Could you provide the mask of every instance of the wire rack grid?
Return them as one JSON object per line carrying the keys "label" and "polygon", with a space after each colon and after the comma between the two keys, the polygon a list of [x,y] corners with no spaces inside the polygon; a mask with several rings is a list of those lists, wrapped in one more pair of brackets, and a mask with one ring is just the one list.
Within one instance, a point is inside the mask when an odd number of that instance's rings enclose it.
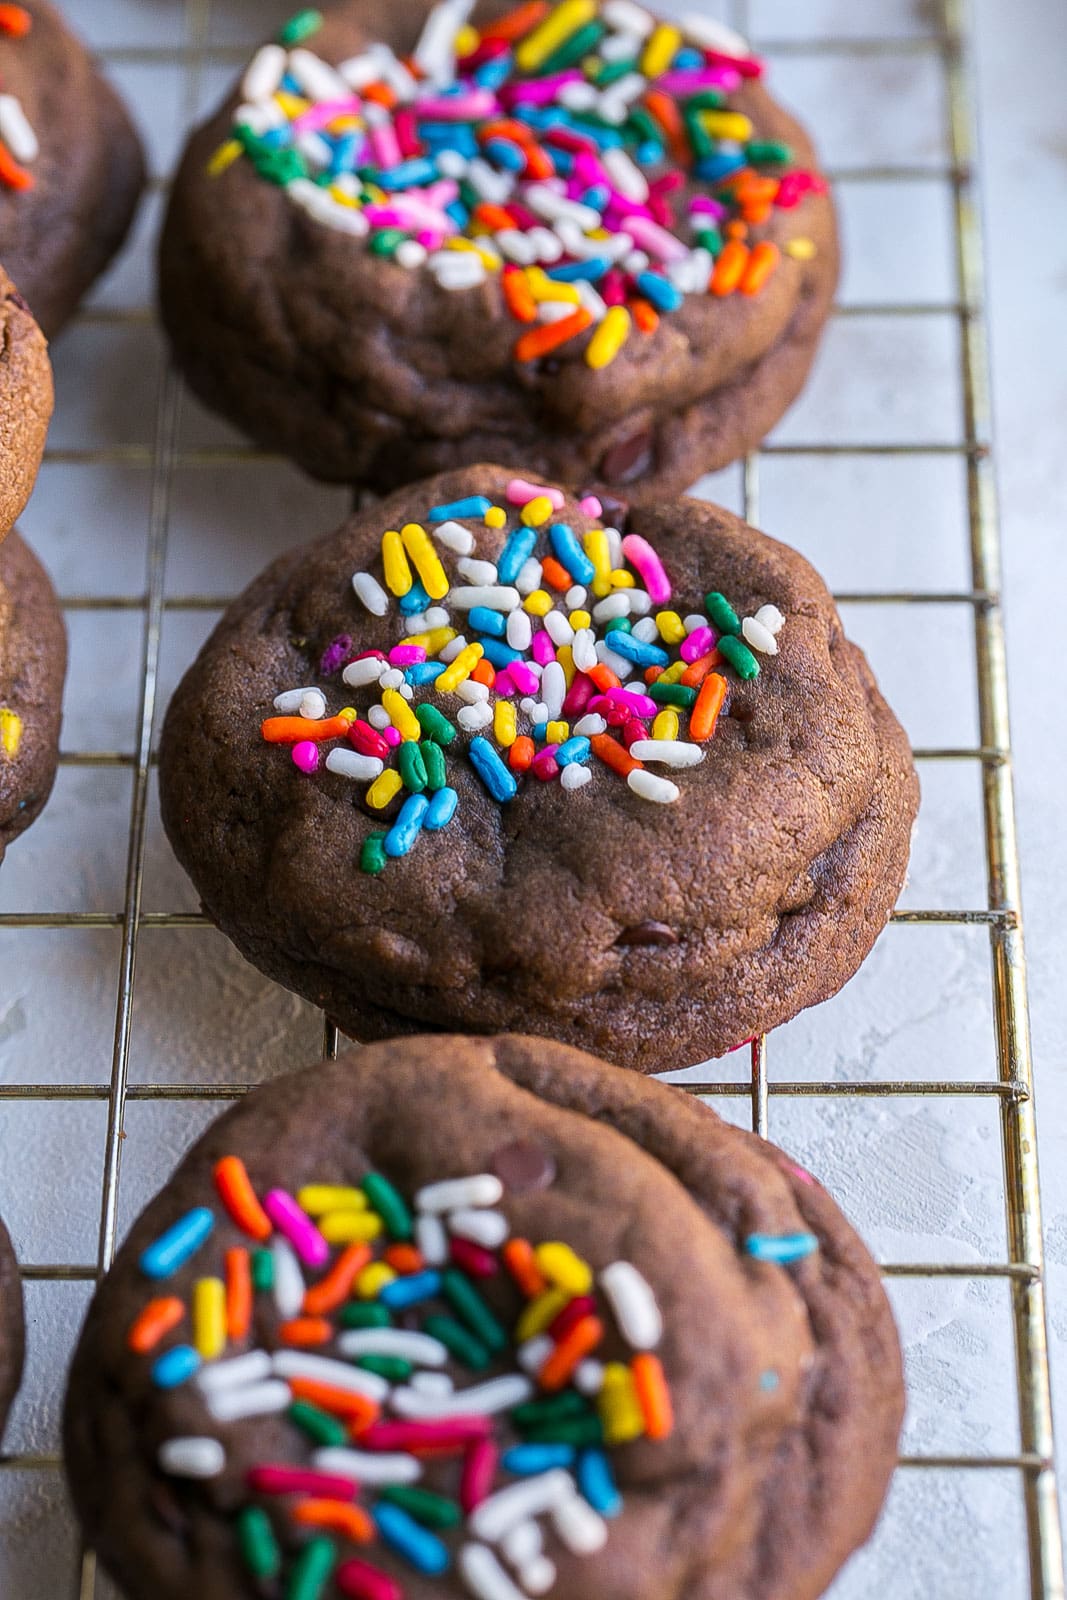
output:
{"label": "wire rack grid", "polygon": [[[875,444],[772,442],[744,462],[742,500],[747,519],[760,523],[761,459],[787,454],[812,456],[957,457],[966,475],[970,586],[951,590],[851,590],[839,600],[876,607],[951,606],[972,618],[979,733],[977,743],[918,748],[921,763],[969,764],[980,781],[986,904],[958,910],[899,909],[893,920],[902,926],[967,926],[988,932],[996,1072],[989,1080],[836,1077],[818,1081],[771,1079],[766,1038],[754,1043],[744,1082],[687,1078],[686,1091],[727,1102],[747,1101],[752,1127],[765,1137],[771,1129],[771,1102],[800,1098],[986,1097],[996,1105],[1001,1145],[1000,1169],[1007,1244],[1004,1260],[983,1262],[915,1261],[884,1264],[885,1277],[926,1282],[956,1278],[1000,1280],[1010,1293],[1018,1412],[1018,1448],[1003,1454],[913,1454],[901,1458],[902,1469],[964,1473],[995,1469],[1018,1475],[1025,1511],[1028,1587],[1033,1600],[1064,1600],[1065,1590],[1052,1429],[1036,1135],[1011,762],[994,470],[991,448],[983,280],[966,0],[942,0],[934,29],[918,38],[854,34],[755,41],[769,54],[790,57],[932,54],[939,66],[945,112],[944,160],[939,164],[851,167],[831,174],[839,183],[940,181],[950,195],[955,253],[955,295],[949,300],[838,307],[837,316],[951,317],[958,327],[961,436],[947,443],[904,438]],[[140,937],[147,929],[207,926],[197,912],[144,910],[144,881],[163,623],[171,613],[216,611],[227,595],[167,593],[165,565],[176,466],[242,466],[265,459],[243,446],[184,447],[181,438],[182,390],[169,368],[159,382],[152,444],[50,449],[47,460],[59,464],[110,463],[145,471],[150,483],[144,583],[140,595],[69,595],[66,611],[136,612],[140,624],[139,695],[134,749],[64,752],[66,766],[127,768],[132,776],[122,904],[113,910],[0,910],[0,931],[21,928],[113,928],[121,939],[110,1074],[96,1083],[0,1083],[0,1099],[10,1102],[97,1101],[107,1105],[96,1260],[79,1264],[22,1265],[26,1282],[98,1281],[113,1259],[120,1227],[120,1169],[127,1107],[138,1101],[226,1102],[246,1092],[249,1083],[131,1082],[131,1035]],[[181,68],[183,121],[193,119],[206,67],[242,61],[246,50],[215,41],[210,0],[184,0],[184,37],[170,45],[116,43],[102,52],[112,67],[166,59]],[[70,1593],[92,1600],[105,1590],[90,1552],[80,1552]],[[0,1469],[54,1472],[60,1463],[54,1453],[0,1455]],[[83,323],[145,322],[152,315],[146,308],[83,311]],[[745,32],[750,0],[734,0],[732,20]],[[323,1028],[323,1053],[336,1054],[338,1035],[327,1019]]]}

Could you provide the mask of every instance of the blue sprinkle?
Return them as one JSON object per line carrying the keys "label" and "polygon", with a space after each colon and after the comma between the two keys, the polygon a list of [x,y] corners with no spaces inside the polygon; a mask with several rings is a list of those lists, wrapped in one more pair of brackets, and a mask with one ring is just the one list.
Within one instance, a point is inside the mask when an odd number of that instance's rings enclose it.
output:
{"label": "blue sprinkle", "polygon": [[170,1277],[200,1248],[214,1229],[214,1215],[208,1207],[198,1207],[188,1212],[143,1251],[139,1264],[142,1272],[150,1278],[159,1279]]}
{"label": "blue sprinkle", "polygon": [[158,1387],[164,1389],[176,1388],[189,1380],[201,1365],[201,1358],[190,1345],[178,1345],[172,1347],[159,1356],[153,1364],[151,1370],[152,1382]]}
{"label": "blue sprinkle", "polygon": [[286,126],[268,131],[261,136],[262,143],[271,149],[277,149],[292,144],[290,129]]}
{"label": "blue sprinkle", "polygon": [[622,1498],[618,1490],[609,1460],[605,1452],[598,1449],[588,1449],[582,1451],[578,1458],[577,1477],[580,1491],[592,1507],[605,1518],[614,1518],[620,1514],[622,1507]]}
{"label": "blue sprinkle", "polygon": [[611,197],[611,193],[605,184],[598,184],[591,186],[579,196],[581,203],[603,212]]}
{"label": "blue sprinkle", "polygon": [[521,652],[514,649],[499,639],[482,636],[479,641],[483,646],[484,658],[490,662],[497,670],[509,665],[514,661],[521,659]]}
{"label": "blue sprinkle", "polygon": [[696,70],[704,67],[704,58],[700,51],[686,45],[678,51],[672,63],[672,70]]}
{"label": "blue sprinkle", "polygon": [[515,528],[508,536],[497,562],[498,582],[503,585],[513,585],[521,569],[533,553],[537,542],[537,530],[522,525]]}
{"label": "blue sprinkle", "polygon": [[617,654],[641,667],[656,666],[667,667],[670,657],[666,651],[655,645],[642,641],[630,634],[616,630],[613,634],[610,648]]}
{"label": "blue sprinkle", "polygon": [[387,190],[397,190],[430,183],[434,181],[439,174],[435,161],[428,157],[419,157],[402,163],[390,169],[380,169],[376,178],[378,186]]}
{"label": "blue sprinkle", "polygon": [[634,159],[636,163],[642,166],[654,165],[663,160],[665,155],[664,147],[656,141],[648,140],[640,144],[634,151]]}
{"label": "blue sprinkle", "polygon": [[751,1234],[744,1241],[744,1251],[758,1261],[786,1265],[799,1261],[814,1253],[818,1248],[818,1240],[813,1234],[805,1232],[781,1235]]}
{"label": "blue sprinkle", "polygon": [[495,138],[487,141],[485,145],[485,156],[497,166],[513,173],[523,172],[526,165],[526,157],[520,147],[512,141],[505,138]]}
{"label": "blue sprinkle", "polygon": [[416,663],[405,669],[405,681],[414,686],[420,686],[434,680],[441,674],[443,667],[439,661],[428,661],[420,663]]}
{"label": "blue sprinkle", "polygon": [[693,169],[695,176],[704,181],[717,181],[745,166],[745,158],[742,152],[722,150],[712,155],[704,158]]}
{"label": "blue sprinkle", "polygon": [[392,826],[384,837],[383,848],[388,856],[398,858],[407,854],[417,841],[429,803],[427,797],[422,793],[410,795],[404,802]]}
{"label": "blue sprinkle", "polygon": [[501,804],[514,798],[518,787],[516,780],[493,747],[484,736],[479,735],[472,740],[468,752],[473,766],[491,796]]}
{"label": "blue sprinkle", "polygon": [[639,291],[660,311],[674,311],[682,305],[683,294],[667,279],[654,273],[646,271],[638,275],[636,282]]}
{"label": "blue sprinkle", "polygon": [[421,1573],[432,1575],[444,1574],[449,1568],[451,1559],[447,1548],[442,1541],[422,1526],[399,1506],[380,1499],[370,1511],[382,1540]]}
{"label": "blue sprinkle", "polygon": [[494,89],[500,88],[510,75],[513,61],[512,53],[510,51],[483,63],[473,73],[473,80],[480,87]]}
{"label": "blue sprinkle", "polygon": [[778,1373],[772,1369],[768,1369],[761,1374],[760,1379],[760,1389],[765,1392],[774,1392],[779,1386],[780,1379]]}
{"label": "blue sprinkle", "polygon": [[420,123],[418,129],[419,135],[434,153],[444,149],[453,150],[466,157],[471,158],[481,153],[471,127],[452,123]]}
{"label": "blue sprinkle", "polygon": [[289,93],[299,96],[303,96],[303,91],[294,77],[290,74],[286,73],[282,81],[282,87],[286,89]]}
{"label": "blue sprinkle", "polygon": [[549,1470],[570,1467],[575,1459],[574,1447],[564,1444],[538,1443],[526,1443],[514,1447],[502,1454],[501,1465],[505,1470],[518,1476],[534,1476]]}
{"label": "blue sprinkle", "polygon": [[439,1293],[441,1285],[441,1275],[436,1271],[429,1270],[399,1277],[385,1285],[379,1295],[380,1301],[390,1310],[399,1311],[421,1303]]}
{"label": "blue sprinkle", "polygon": [[493,502],[485,496],[478,495],[467,497],[458,501],[433,507],[427,512],[427,520],[433,523],[437,523],[459,518],[484,518],[485,513],[491,508]]}
{"label": "blue sprinkle", "polygon": [[419,580],[415,579],[412,586],[408,593],[399,599],[399,609],[403,615],[416,615],[426,610],[431,605],[431,598]]}
{"label": "blue sprinkle", "polygon": [[582,764],[589,758],[591,746],[589,738],[575,735],[571,737],[559,746],[555,753],[555,758],[558,764],[562,767],[574,764]]}
{"label": "blue sprinkle", "polygon": [[543,721],[533,724],[531,731],[531,736],[537,743],[544,743],[547,739],[547,721]]}
{"label": "blue sprinkle", "polygon": [[582,280],[593,282],[599,281],[611,269],[611,261],[605,256],[593,256],[585,259],[567,263],[549,268],[546,275],[555,281],[564,282],[571,282]]}
{"label": "blue sprinkle", "polygon": [[448,825],[455,813],[459,802],[458,794],[453,788],[446,786],[432,794],[423,822],[424,828],[429,831],[436,831]]}
{"label": "blue sprinkle", "polygon": [[578,584],[587,585],[592,583],[597,573],[593,563],[583,550],[571,526],[564,523],[551,524],[549,535],[554,554]]}
{"label": "blue sprinkle", "polygon": [[353,170],[363,135],[354,132],[345,135],[337,140],[331,162],[331,174],[335,176],[343,172],[349,172]]}
{"label": "blue sprinkle", "polygon": [[507,626],[506,617],[501,613],[482,606],[475,606],[470,609],[468,616],[470,628],[477,633],[488,634],[500,639],[505,635]]}
{"label": "blue sprinkle", "polygon": [[551,151],[551,158],[556,170],[557,175],[567,177],[572,173],[575,162],[574,154],[553,144]]}
{"label": "blue sprinkle", "polygon": [[444,207],[445,212],[457,225],[461,229],[466,227],[470,217],[470,211],[458,198]]}

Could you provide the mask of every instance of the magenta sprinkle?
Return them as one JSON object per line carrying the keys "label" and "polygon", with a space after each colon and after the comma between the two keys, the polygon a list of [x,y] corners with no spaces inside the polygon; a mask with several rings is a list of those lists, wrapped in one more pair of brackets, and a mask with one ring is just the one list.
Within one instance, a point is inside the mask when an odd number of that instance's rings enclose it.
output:
{"label": "magenta sprinkle", "polygon": [[409,645],[398,645],[390,650],[388,657],[390,663],[397,666],[409,666],[425,662],[427,658],[427,652],[425,646]]}
{"label": "magenta sprinkle", "polygon": [[498,1452],[492,1441],[487,1438],[472,1445],[465,1456],[460,1487],[460,1502],[465,1513],[469,1515],[490,1493],[495,1478]]}
{"label": "magenta sprinkle", "polygon": [[320,660],[319,671],[321,676],[333,675],[347,660],[352,647],[352,637],[347,634],[340,634],[325,649]]}
{"label": "magenta sprinkle", "polygon": [[330,1258],[330,1247],[308,1215],[286,1191],[276,1188],[267,1192],[263,1200],[263,1208],[282,1234],[286,1237],[304,1263],[314,1268],[322,1268]]}
{"label": "magenta sprinkle", "polygon": [[539,665],[543,667],[556,659],[555,648],[550,635],[543,629],[533,635],[531,643],[532,654]]}
{"label": "magenta sprinkle", "polygon": [[504,668],[496,673],[493,688],[497,696],[510,699],[514,697],[518,691],[509,668]]}
{"label": "magenta sprinkle", "polygon": [[680,654],[682,659],[688,663],[692,663],[713,649],[716,641],[716,636],[709,627],[703,626],[694,629],[680,645]]}
{"label": "magenta sprinkle", "polygon": [[263,1464],[251,1468],[247,1475],[248,1486],[257,1492],[270,1495],[304,1493],[347,1502],[353,1500],[359,1485],[350,1479],[309,1469],[298,1468],[283,1464]]}
{"label": "magenta sprinkle", "polygon": [[651,698],[637,691],[613,687],[607,691],[606,699],[610,702],[614,702],[624,707],[631,715],[648,718],[654,717],[660,708]]}
{"label": "magenta sprinkle", "polygon": [[535,695],[539,688],[539,679],[527,663],[520,661],[510,662],[507,670],[518,692],[522,695]]}
{"label": "magenta sprinkle", "polygon": [[390,747],[395,748],[402,742],[401,732],[391,725],[382,730],[382,736]]}
{"label": "magenta sprinkle", "polygon": [[417,1450],[421,1447],[463,1446],[491,1436],[494,1421],[489,1415],[471,1415],[424,1422],[377,1422],[359,1435],[360,1448],[384,1452]]}
{"label": "magenta sprinkle", "polygon": [[314,773],[317,769],[319,764],[319,749],[317,743],[304,740],[293,745],[291,752],[293,762],[303,773],[308,774]]}
{"label": "magenta sprinkle", "polygon": [[505,106],[524,104],[536,106],[550,104],[556,97],[559,89],[569,83],[585,81],[584,74],[574,69],[543,78],[532,79],[507,86],[501,90],[500,99]]}

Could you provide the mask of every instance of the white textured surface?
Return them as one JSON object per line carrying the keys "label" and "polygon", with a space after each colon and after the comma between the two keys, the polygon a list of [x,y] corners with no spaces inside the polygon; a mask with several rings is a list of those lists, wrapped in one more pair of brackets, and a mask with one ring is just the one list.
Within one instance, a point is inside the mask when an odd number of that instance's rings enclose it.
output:
{"label": "white textured surface", "polygon": [[[1067,1342],[1066,1092],[1057,1077],[1065,947],[1058,889],[1064,878],[1062,717],[1047,687],[1062,675],[1055,578],[1063,578],[1066,233],[1049,225],[1067,200],[1061,105],[1067,25],[1055,0],[977,0],[989,190],[994,349],[1018,749],[1055,1352]],[[1005,1256],[996,1111],[992,1100],[772,1100],[771,1133],[825,1180],[883,1260],[994,1260]],[[993,1076],[987,936],[979,929],[893,927],[845,993],[774,1036],[770,1072],[790,1079],[981,1078]],[[967,587],[963,468],[957,458],[803,458],[772,457],[762,464],[762,525],[805,549],[838,590]],[[317,1052],[322,1028],[313,1010],[263,981],[214,931],[147,929],[140,938],[130,1081],[261,1079]],[[1027,1592],[1019,1479],[1012,1472],[900,1472],[877,1537],[833,1588],[834,1600],[1020,1600]],[[911,1401],[904,1448],[911,1453],[1003,1453],[1017,1448],[1011,1327],[1005,1284],[898,1280],[891,1287],[907,1349]],[[782,441],[954,439],[960,432],[955,330],[951,318],[850,317],[832,327],[809,391],[777,432]],[[109,1076],[119,944],[115,929],[0,931],[0,1079],[101,1083]],[[281,549],[330,525],[344,512],[344,495],[309,485],[288,468],[181,466],[175,475],[166,591],[229,594]],[[828,165],[937,164],[943,150],[943,110],[934,58],[901,52],[875,57],[782,55],[773,82],[815,125]],[[87,1263],[95,1258],[106,1113],[103,1103],[5,1104],[0,1142],[0,1201],[24,1263]],[[122,903],[130,772],[65,766],[45,817],[11,850],[0,881],[0,908],[114,910]],[[23,524],[66,595],[142,592],[150,475],[140,468],[48,463]],[[974,743],[973,660],[967,617],[959,607],[848,607],[847,619],[918,745]],[[936,180],[842,184],[839,191],[848,253],[843,303],[948,299],[953,286],[948,188]],[[73,327],[54,347],[59,401],[51,445],[72,450],[150,441],[163,344],[151,324]],[[64,749],[132,749],[136,730],[141,617],[134,611],[73,612]],[[967,764],[924,764],[924,808],[906,905],[981,906],[985,897],[977,773]],[[23,1600],[73,1595],[76,1542],[55,1471],[0,1474],[0,1594]],[[7,1444],[19,1453],[55,1450],[64,1365],[89,1291],[84,1283],[28,1283],[30,1362]],[[931,8],[917,0],[750,0],[755,37],[877,33],[907,37],[928,27]],[[127,1113],[119,1213],[125,1228],[211,1114],[207,1107],[133,1103]],[[125,60],[112,66],[147,132],[156,171],[165,171],[182,139],[181,76],[175,67]],[[182,43],[182,0],[79,0],[73,14],[96,45]],[[146,204],[133,248],[92,298],[98,306],[147,306],[159,200]],[[160,834],[153,795],[145,878],[145,909],[195,909],[195,899]],[[213,0],[212,41],[249,42],[290,8],[273,0]],[[173,611],[164,620],[161,704],[210,626],[210,614]],[[228,431],[187,402],[182,444],[226,443]],[[704,488],[738,508],[741,478],[733,469]],[[230,69],[208,68],[202,101],[214,100]],[[715,1076],[744,1079],[744,1063],[728,1057]],[[740,1119],[747,1102],[735,1098],[721,1108]]]}

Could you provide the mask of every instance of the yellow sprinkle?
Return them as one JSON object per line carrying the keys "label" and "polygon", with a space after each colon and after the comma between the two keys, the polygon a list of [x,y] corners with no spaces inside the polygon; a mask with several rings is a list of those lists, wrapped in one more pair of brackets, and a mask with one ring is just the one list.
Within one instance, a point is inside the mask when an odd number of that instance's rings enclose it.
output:
{"label": "yellow sprinkle", "polygon": [[583,547],[586,554],[593,563],[595,575],[591,585],[593,594],[600,599],[610,593],[611,581],[609,545],[606,532],[603,528],[590,530],[583,538]]}
{"label": "yellow sprinkle", "polygon": [[569,620],[572,627],[576,630],[583,628],[589,628],[592,624],[592,620],[590,612],[584,609],[576,609],[569,614]]}
{"label": "yellow sprinkle", "polygon": [[389,203],[389,195],[378,186],[371,183],[364,183],[363,188],[364,201],[379,205],[385,205]]}
{"label": "yellow sprinkle", "polygon": [[588,1264],[567,1244],[557,1241],[548,1241],[536,1247],[535,1257],[543,1275],[552,1283],[572,1296],[588,1294],[593,1284],[593,1273]]}
{"label": "yellow sprinkle", "polygon": [[685,625],[676,611],[664,610],[655,614],[655,619],[661,638],[665,643],[674,644],[682,642],[686,636]]}
{"label": "yellow sprinkle", "polygon": [[482,248],[476,245],[475,249],[483,266],[490,271],[501,272],[503,263],[500,256],[495,251],[488,248]]}
{"label": "yellow sprinkle", "polygon": [[422,732],[421,726],[405,698],[395,688],[383,690],[382,704],[387,712],[393,725],[405,740],[420,740]]}
{"label": "yellow sprinkle", "polygon": [[374,1262],[362,1270],[356,1277],[354,1285],[358,1298],[368,1300],[376,1299],[382,1288],[396,1279],[396,1273],[383,1262]]}
{"label": "yellow sprinkle", "polygon": [[0,708],[0,747],[9,759],[14,759],[17,755],[22,738],[23,724],[18,714],[9,708]]}
{"label": "yellow sprinkle", "polygon": [[597,0],[562,0],[536,28],[521,41],[515,52],[515,63],[523,74],[535,72],[549,56],[595,16],[597,11]]}
{"label": "yellow sprinkle", "polygon": [[434,687],[439,693],[452,692],[467,678],[484,654],[483,646],[477,642],[466,646],[434,681]]}
{"label": "yellow sprinkle", "polygon": [[594,369],[602,369],[613,361],[628,338],[631,326],[630,312],[622,305],[611,306],[599,323],[586,348],[585,359],[588,366]]}
{"label": "yellow sprinkle", "polygon": [[285,90],[278,90],[274,96],[274,100],[290,119],[294,119],[309,108],[310,102],[302,97]]}
{"label": "yellow sprinkle", "polygon": [[238,140],[227,140],[217,148],[208,163],[207,174],[212,177],[219,176],[240,158],[244,148]]}
{"label": "yellow sprinkle", "polygon": [[319,1219],[319,1229],[326,1241],[334,1246],[358,1242],[368,1242],[378,1237],[382,1230],[382,1220],[377,1214],[365,1209],[344,1208],[330,1211]]}
{"label": "yellow sprinkle", "polygon": [[520,517],[523,524],[529,527],[539,527],[549,520],[553,514],[553,505],[548,496],[540,495],[533,498],[521,508]]}
{"label": "yellow sprinkle", "polygon": [[398,771],[394,768],[386,768],[372,783],[366,792],[367,803],[374,809],[383,810],[403,787],[403,781]]}
{"label": "yellow sprinkle", "polygon": [[743,141],[750,139],[752,135],[752,124],[749,118],[741,113],[715,110],[701,113],[701,120],[708,133],[714,138]]}
{"label": "yellow sprinkle", "polygon": [[405,637],[401,642],[406,645],[422,646],[426,649],[428,656],[434,656],[453,638],[457,636],[455,629],[447,626],[443,626],[420,634]]}
{"label": "yellow sprinkle", "polygon": [[557,648],[557,659],[563,668],[568,689],[573,682],[576,672],[573,657],[573,649],[570,643]]}
{"label": "yellow sprinkle", "polygon": [[611,587],[615,589],[635,587],[635,579],[633,574],[624,569],[613,569],[610,574]]}
{"label": "yellow sprinkle", "polygon": [[328,190],[331,197],[339,204],[354,209],[360,209],[359,203],[356,198],[334,183]]}
{"label": "yellow sprinkle", "polygon": [[445,248],[456,251],[467,252],[474,252],[476,248],[474,244],[466,237],[455,235],[445,241]]}
{"label": "yellow sprinkle", "polygon": [[548,1326],[564,1308],[572,1297],[569,1293],[559,1289],[546,1290],[529,1302],[520,1316],[515,1329],[515,1338],[517,1343],[521,1344],[545,1330]]}
{"label": "yellow sprinkle", "polygon": [[401,530],[400,536],[405,550],[414,564],[419,577],[430,598],[436,600],[442,599],[447,595],[450,585],[443,566],[425,529],[417,523],[407,523]]}
{"label": "yellow sprinkle", "polygon": [[508,748],[514,743],[517,733],[516,711],[512,702],[500,698],[496,703],[494,713],[494,732],[498,743],[504,748]]}
{"label": "yellow sprinkle", "polygon": [[469,23],[463,25],[456,34],[453,47],[456,57],[463,57],[472,53],[478,46],[480,39],[480,35],[477,29]]}
{"label": "yellow sprinkle", "polygon": [[496,529],[504,527],[507,521],[507,514],[503,507],[492,505],[486,512],[484,516],[484,522],[486,526]]}
{"label": "yellow sprinkle", "polygon": [[666,23],[660,23],[649,36],[640,60],[640,71],[645,77],[654,78],[666,72],[682,44],[682,35],[676,27]]}
{"label": "yellow sprinkle", "polygon": [[645,1431],[645,1422],[630,1369],[622,1363],[609,1363],[605,1365],[602,1388],[596,1404],[604,1426],[606,1442],[613,1445],[629,1442],[642,1436]]}
{"label": "yellow sprinkle", "polygon": [[666,707],[654,717],[652,728],[652,737],[656,740],[675,741],[679,735],[680,721],[677,711],[672,707]]}
{"label": "yellow sprinkle", "polygon": [[562,744],[569,738],[570,732],[569,724],[564,721],[549,721],[546,727],[546,739],[549,744]]}
{"label": "yellow sprinkle", "polygon": [[806,261],[813,259],[816,254],[816,247],[814,241],[806,237],[798,237],[788,242],[785,246],[785,252],[791,257],[797,260]]}
{"label": "yellow sprinkle", "polygon": [[543,617],[552,609],[554,603],[551,596],[544,589],[537,589],[527,596],[522,606],[529,614]]}
{"label": "yellow sprinkle", "polygon": [[361,1189],[348,1186],[318,1184],[304,1186],[297,1193],[298,1204],[311,1216],[318,1216],[335,1209],[356,1210],[366,1209],[367,1204],[366,1197]]}
{"label": "yellow sprinkle", "polygon": [[338,717],[345,720],[350,723],[358,719],[358,711],[353,707],[343,707],[337,714]]}
{"label": "yellow sprinkle", "polygon": [[222,1279],[211,1277],[198,1279],[194,1286],[192,1300],[193,1341],[198,1354],[206,1361],[216,1360],[226,1348],[226,1299],[225,1286]]}
{"label": "yellow sprinkle", "polygon": [[665,686],[678,682],[687,668],[688,663],[679,660],[664,670],[657,682]]}
{"label": "yellow sprinkle", "polygon": [[528,268],[527,277],[533,298],[537,303],[550,302],[559,302],[573,304],[580,304],[580,294],[575,285],[550,279],[542,268]]}
{"label": "yellow sprinkle", "polygon": [[389,530],[382,536],[382,554],[386,584],[394,595],[402,597],[409,592],[413,584],[413,578],[400,533],[395,530]]}

